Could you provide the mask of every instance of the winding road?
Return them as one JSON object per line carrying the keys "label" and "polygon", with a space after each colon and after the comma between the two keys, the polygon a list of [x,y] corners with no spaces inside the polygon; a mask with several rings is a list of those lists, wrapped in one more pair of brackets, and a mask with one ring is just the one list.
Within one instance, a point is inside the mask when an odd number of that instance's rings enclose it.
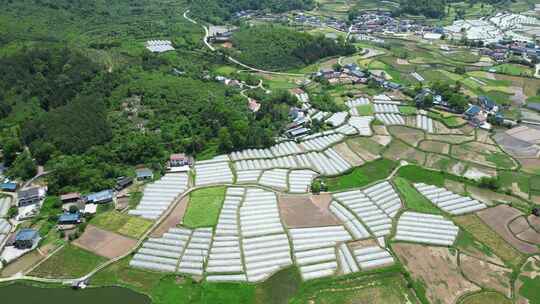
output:
{"label": "winding road", "polygon": [[[227,56],[227,59],[231,62],[242,67],[251,71],[265,74],[274,75],[288,76],[295,77],[303,77],[308,74],[285,73],[286,72],[276,72],[264,70],[252,67],[241,62],[237,60],[230,56]],[[208,42],[210,34],[208,27],[204,25],[200,25],[204,28],[205,34],[203,40],[204,44],[213,52],[217,50]],[[184,12],[183,17],[190,22],[194,24],[199,24],[198,22],[188,17],[189,10]]]}

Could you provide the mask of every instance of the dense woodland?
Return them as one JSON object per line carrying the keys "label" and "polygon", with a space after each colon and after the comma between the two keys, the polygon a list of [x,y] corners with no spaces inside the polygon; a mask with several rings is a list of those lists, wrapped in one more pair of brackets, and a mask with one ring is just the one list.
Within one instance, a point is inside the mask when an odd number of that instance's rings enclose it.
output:
{"label": "dense woodland", "polygon": [[[224,57],[205,50],[202,46],[202,29],[182,18],[185,6],[162,8],[154,1],[117,1],[109,7],[98,1],[71,1],[23,0],[19,2],[0,0],[5,9],[0,14],[0,33],[10,33],[0,36],[0,145],[2,149],[2,160],[9,168],[7,176],[26,179],[36,174],[36,164],[54,172],[48,176],[49,188],[52,193],[76,190],[84,192],[100,190],[114,185],[116,177],[133,173],[133,166],[140,164],[146,164],[159,171],[171,152],[186,152],[204,158],[246,147],[264,147],[270,145],[288,122],[289,107],[297,101],[288,92],[276,90],[270,95],[255,96],[263,103],[260,111],[255,114],[248,110],[246,98],[241,96],[239,90],[214,82],[213,70],[224,64]],[[147,52],[140,41],[162,37],[171,39],[177,48],[175,52],[159,55]],[[167,19],[167,24],[154,24],[155,16]],[[140,13],[150,18],[137,18]],[[255,84],[257,79],[244,79]],[[17,23],[9,22],[19,18]]]}
{"label": "dense woodland", "polygon": [[315,36],[305,33],[297,32],[281,26],[260,26],[248,27],[246,26],[235,32],[233,36],[233,44],[237,52],[234,56],[245,63],[260,68],[271,70],[281,70],[299,68],[313,63],[323,58],[331,56],[343,56],[353,54],[356,50],[355,46],[346,42],[342,39],[335,40],[327,38],[323,36]]}

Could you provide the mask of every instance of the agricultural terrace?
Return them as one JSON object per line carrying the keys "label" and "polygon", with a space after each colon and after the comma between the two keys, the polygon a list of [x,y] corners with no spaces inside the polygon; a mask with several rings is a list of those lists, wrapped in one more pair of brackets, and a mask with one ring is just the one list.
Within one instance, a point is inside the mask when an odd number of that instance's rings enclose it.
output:
{"label": "agricultural terrace", "polygon": [[[479,161],[458,160],[452,156],[453,150],[490,146],[483,153],[499,153],[498,146],[481,132],[464,127],[454,128],[451,133],[440,133],[432,119],[433,129],[418,122],[417,112],[403,115],[404,124],[373,124],[373,118],[356,110],[359,103],[373,106],[373,113],[402,115],[391,97],[384,94],[344,103],[350,110],[338,115],[320,112],[311,112],[331,127],[297,142],[282,142],[270,148],[238,151],[195,163],[192,177],[168,175],[144,188],[141,202],[129,216],[168,218],[168,213],[179,200],[188,203],[176,224],[146,239],[134,254],[96,274],[96,282],[106,282],[105,273],[118,272],[114,281],[139,288],[159,299],[165,296],[161,288],[138,277],[145,273],[170,285],[170,274],[186,276],[186,280],[203,278],[205,283],[191,287],[195,293],[217,290],[225,283],[239,290],[238,299],[249,299],[264,286],[276,284],[276,277],[286,276],[298,283],[281,300],[301,301],[329,297],[346,298],[386,299],[400,303],[428,300],[452,303],[471,291],[493,290],[494,295],[512,296],[508,287],[515,283],[509,274],[516,271],[529,253],[517,245],[521,238],[533,237],[534,227],[525,227],[527,202],[513,196],[519,209],[512,208],[504,225],[510,226],[510,235],[498,229],[490,219],[490,211],[503,207],[497,199],[484,199],[490,195],[503,195],[479,187],[480,183],[464,174],[474,168],[483,169]],[[425,162],[412,155],[419,152],[448,158],[446,165],[463,163],[460,174],[421,167]],[[120,233],[124,224],[109,220],[109,226],[104,226],[102,218],[114,216],[108,212],[96,216],[95,225]],[[470,270],[481,265],[491,265],[495,279],[482,277]],[[329,192],[318,195],[309,192],[314,179],[320,179]],[[429,287],[442,278],[450,278],[450,288],[445,290]],[[51,260],[35,269],[36,274],[46,273]],[[415,260],[429,261],[430,271]],[[403,277],[397,269],[405,268],[411,275]],[[321,220],[299,219],[303,216],[313,216]],[[192,183],[197,188],[184,196]],[[321,282],[333,287],[319,288]],[[464,300],[475,301],[471,295]]]}

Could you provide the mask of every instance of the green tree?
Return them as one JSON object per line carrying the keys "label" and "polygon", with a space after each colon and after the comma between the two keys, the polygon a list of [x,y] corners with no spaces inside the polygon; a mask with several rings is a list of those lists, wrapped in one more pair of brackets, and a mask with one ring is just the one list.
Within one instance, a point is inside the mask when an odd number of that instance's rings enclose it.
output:
{"label": "green tree", "polygon": [[15,160],[12,165],[8,170],[7,175],[13,178],[20,178],[26,180],[31,178],[36,175],[37,171],[36,165],[32,157],[28,151],[23,151],[25,152],[20,153]]}
{"label": "green tree", "polygon": [[19,152],[22,151],[23,147],[19,139],[11,137],[12,138],[7,138],[3,140],[2,148],[3,152],[3,156],[4,162],[6,166],[11,166],[11,165],[15,160],[16,159]]}
{"label": "green tree", "polygon": [[229,128],[223,127],[219,129],[218,133],[218,137],[219,145],[220,149],[224,151],[228,151],[232,150],[233,146],[233,142],[232,142],[230,133],[228,129]]}

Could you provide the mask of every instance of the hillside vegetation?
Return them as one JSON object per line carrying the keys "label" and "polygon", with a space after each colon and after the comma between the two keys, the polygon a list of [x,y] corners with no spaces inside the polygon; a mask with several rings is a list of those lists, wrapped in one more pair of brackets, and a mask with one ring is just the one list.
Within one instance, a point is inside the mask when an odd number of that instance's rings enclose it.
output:
{"label": "hillside vegetation", "polygon": [[328,56],[347,55],[353,54],[356,49],[352,44],[347,43],[343,40],[334,40],[320,36],[315,36],[305,33],[298,32],[279,26],[256,26],[252,27],[243,27],[233,35],[233,43],[237,51],[236,56],[244,63],[260,68],[272,70],[277,70],[292,69],[308,65]]}
{"label": "hillside vegetation", "polygon": [[[236,149],[270,146],[288,121],[289,106],[297,101],[288,92],[278,90],[259,96],[263,107],[255,114],[248,110],[246,98],[240,95],[240,90],[215,82],[212,71],[223,65],[223,58],[201,47],[203,32],[200,26],[186,20],[181,16],[187,8],[183,1],[174,4],[164,1],[116,1],[110,5],[100,1],[31,0],[11,1],[0,0],[3,9],[0,13],[0,147],[3,151],[3,160],[9,168],[7,175],[14,178],[29,178],[35,174],[37,165],[44,165],[46,170],[54,171],[47,177],[50,194],[71,191],[96,191],[114,186],[117,176],[134,175],[133,165],[145,164],[158,171],[171,152],[186,152],[202,159]],[[145,49],[143,42],[150,39],[171,39],[178,50],[164,54],[152,54]]]}
{"label": "hillside vegetation", "polygon": [[195,15],[208,21],[216,23],[230,19],[234,13],[245,10],[264,10],[277,13],[295,10],[312,9],[315,4],[315,0],[238,0],[234,1],[226,0],[190,0],[189,3],[192,11]]}

